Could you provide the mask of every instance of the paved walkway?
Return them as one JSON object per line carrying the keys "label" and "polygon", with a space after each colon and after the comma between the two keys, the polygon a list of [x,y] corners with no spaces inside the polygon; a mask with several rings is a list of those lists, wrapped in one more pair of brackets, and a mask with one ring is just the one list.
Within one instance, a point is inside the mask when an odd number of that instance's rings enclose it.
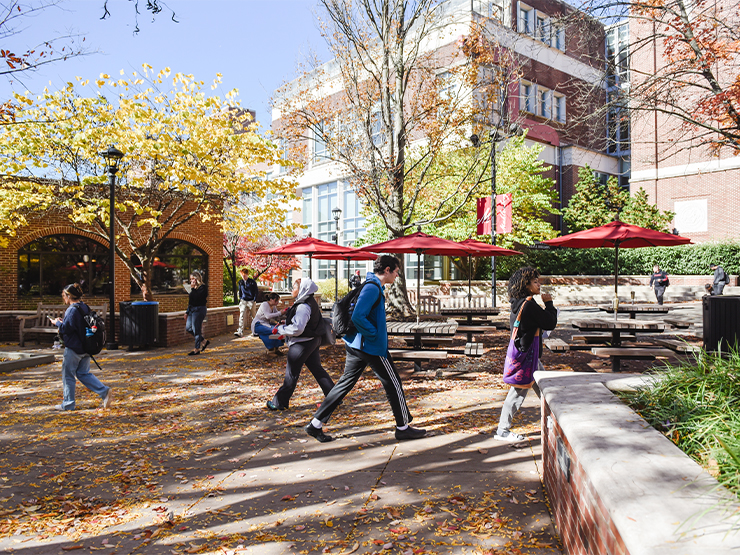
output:
{"label": "paved walkway", "polygon": [[[61,400],[60,363],[0,375],[0,550],[17,554],[104,553],[168,554],[173,553],[266,554],[320,553],[561,554],[541,483],[538,399],[531,393],[514,425],[528,437],[520,447],[499,443],[492,439],[506,387],[484,368],[502,362],[503,353],[493,352],[464,374],[450,372],[443,377],[409,376],[403,379],[415,425],[431,430],[427,439],[398,443],[392,435],[393,420],[378,381],[367,374],[336,413],[327,430],[339,437],[332,443],[320,444],[302,431],[322,397],[310,374],[303,375],[289,412],[271,413],[263,407],[283,378],[284,358],[267,355],[256,339],[222,336],[201,357],[184,357],[187,348],[104,354],[98,376],[115,390],[115,403],[110,411],[98,410],[99,399],[78,385],[78,410],[68,414],[49,410]],[[324,352],[325,367],[336,380],[344,365],[343,348],[335,346]]]}

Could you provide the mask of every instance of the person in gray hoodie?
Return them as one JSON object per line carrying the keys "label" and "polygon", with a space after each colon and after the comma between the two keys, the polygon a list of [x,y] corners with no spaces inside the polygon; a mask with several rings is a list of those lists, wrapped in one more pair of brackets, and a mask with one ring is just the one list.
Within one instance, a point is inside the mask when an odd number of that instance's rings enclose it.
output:
{"label": "person in gray hoodie", "polygon": [[288,348],[286,370],[283,384],[271,400],[266,403],[269,410],[284,410],[289,408],[289,401],[296,387],[301,370],[305,363],[326,396],[334,386],[334,382],[321,364],[319,348],[320,348],[325,325],[318,304],[313,295],[318,291],[318,286],[309,278],[295,280],[291,294],[296,300],[287,313],[285,323],[274,328],[272,333],[287,337]]}

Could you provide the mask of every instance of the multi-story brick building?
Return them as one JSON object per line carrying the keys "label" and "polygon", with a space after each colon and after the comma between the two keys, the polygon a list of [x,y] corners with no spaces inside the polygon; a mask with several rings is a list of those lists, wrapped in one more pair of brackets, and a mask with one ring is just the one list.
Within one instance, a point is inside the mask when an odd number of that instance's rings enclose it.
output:
{"label": "multi-story brick building", "polygon": [[[699,144],[699,137],[687,136],[686,129],[676,117],[665,114],[663,110],[646,110],[643,102],[641,110],[632,112],[632,170],[630,183],[633,190],[639,187],[645,189],[651,202],[661,209],[675,212],[673,226],[677,232],[697,242],[737,239],[740,231],[740,158],[735,151],[725,148],[713,152]],[[665,51],[665,44],[660,36],[655,38],[655,26],[651,21],[634,18],[629,21],[630,44],[635,51],[630,53],[632,80],[655,75],[669,64]],[[725,72],[722,66],[726,64],[733,80],[737,77],[737,53],[734,61],[720,60],[712,68],[721,79]],[[704,6],[712,11],[711,20],[724,8],[736,11],[736,2],[719,0]],[[691,113],[696,107],[682,94],[679,109]],[[697,129],[696,135],[706,135],[706,130]]]}
{"label": "multi-story brick building", "polygon": [[[606,119],[601,124],[587,123],[580,113],[595,112],[605,104],[605,97],[585,99],[580,91],[598,88],[604,79],[604,50],[605,30],[601,24],[584,16],[567,4],[558,0],[533,0],[523,1],[501,0],[447,0],[445,9],[456,27],[430,42],[439,54],[453,60],[462,47],[460,38],[480,28],[501,47],[512,53],[521,64],[517,71],[517,78],[506,84],[507,95],[503,103],[509,118],[528,130],[527,140],[544,146],[540,157],[551,167],[545,175],[553,179],[562,205],[573,195],[579,168],[587,166],[606,176],[619,175],[619,158],[606,152]],[[361,202],[350,183],[345,169],[329,159],[325,142],[310,134],[303,147],[307,162],[304,173],[299,178],[297,193],[302,203],[300,218],[306,230],[318,238],[331,241],[336,233],[332,210],[337,207],[342,210],[340,221],[342,243],[350,245],[366,231]],[[327,97],[342,93],[337,87],[339,71],[336,61],[329,61],[312,74],[321,76],[321,83],[315,86],[325,89]],[[423,275],[432,280],[457,278],[456,271],[439,257],[425,257]],[[334,262],[313,263],[313,279],[327,279],[333,272]],[[406,278],[414,281],[420,273],[414,255],[406,260]],[[279,130],[284,114],[277,107],[273,111],[273,127]],[[352,269],[365,267],[367,263],[352,263]],[[340,276],[346,273],[345,263],[340,263]],[[555,227],[562,230],[562,221],[556,217]],[[282,94],[292,94],[290,86]]]}

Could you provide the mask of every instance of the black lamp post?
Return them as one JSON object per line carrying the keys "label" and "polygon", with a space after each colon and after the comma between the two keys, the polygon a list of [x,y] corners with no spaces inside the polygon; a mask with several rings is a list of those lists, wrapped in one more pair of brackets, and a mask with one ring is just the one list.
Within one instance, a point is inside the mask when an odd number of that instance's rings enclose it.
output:
{"label": "black lamp post", "polygon": [[[332,211],[332,215],[335,222],[335,233],[334,237],[335,241],[335,244],[339,245],[339,221],[341,216],[342,210],[336,206]],[[335,262],[335,301],[339,300],[338,299],[338,258]]]}
{"label": "black lamp post", "polygon": [[106,163],[106,170],[109,178],[110,210],[109,236],[110,256],[109,268],[110,276],[109,301],[109,327],[107,349],[114,350],[118,348],[115,338],[115,234],[114,230],[115,222],[114,216],[115,206],[115,176],[118,171],[118,165],[124,154],[112,145],[108,149],[100,153]]}
{"label": "black lamp post", "polygon": [[[496,246],[496,191],[497,165],[496,156],[498,143],[507,138],[514,135],[521,135],[522,131],[521,127],[514,123],[509,128],[509,134],[502,133],[499,129],[495,128],[490,132],[491,152],[491,233],[492,245]],[[492,274],[492,306],[497,307],[496,266],[496,256],[491,256]],[[473,134],[469,139],[474,147],[479,147],[480,140],[477,134]]]}

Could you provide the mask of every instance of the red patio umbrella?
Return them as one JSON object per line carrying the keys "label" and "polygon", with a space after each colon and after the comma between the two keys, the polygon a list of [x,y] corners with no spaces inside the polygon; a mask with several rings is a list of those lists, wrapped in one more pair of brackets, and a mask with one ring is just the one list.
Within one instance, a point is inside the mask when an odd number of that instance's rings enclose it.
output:
{"label": "red patio umbrella", "polygon": [[[458,243],[466,248],[473,249],[468,255],[470,269],[472,265],[470,259],[473,257],[492,256],[505,256],[522,255],[523,253],[513,250],[486,243],[472,239],[467,239]],[[469,287],[468,300],[470,306],[472,299],[472,295],[471,293],[472,287],[471,283],[472,279],[472,272],[469,271]],[[495,290],[491,293],[495,296]]]}
{"label": "red patio umbrella", "polygon": [[312,258],[314,255],[325,254],[335,254],[352,252],[353,248],[338,245],[314,238],[309,236],[294,242],[271,249],[267,249],[255,252],[258,255],[307,255],[309,258],[309,275],[311,274]]}
{"label": "red patio umbrella", "polygon": [[[690,239],[676,235],[665,233],[618,221],[615,221],[605,225],[574,233],[553,239],[543,241],[543,243],[552,246],[578,248],[590,248],[611,247],[615,249],[614,283],[615,299],[618,304],[618,258],[619,248],[636,248],[660,246],[674,246],[692,243]],[[615,318],[617,313],[615,306]]]}
{"label": "red patio umbrella", "polygon": [[[421,231],[417,231],[416,233],[377,244],[360,247],[361,250],[366,251],[390,253],[417,253],[417,268],[420,268],[420,257],[422,253],[430,255],[451,256],[466,256],[473,250],[455,242],[422,233]],[[417,322],[419,321],[420,305],[420,278],[417,281]]]}
{"label": "red patio umbrella", "polygon": [[[360,250],[356,248],[352,248],[352,252],[318,255],[313,258],[325,260],[336,260],[334,261],[343,260],[347,261],[354,260],[374,260],[377,258],[377,254]],[[335,301],[338,294],[338,261],[335,270],[337,277],[335,291]],[[350,269],[348,264],[347,266],[347,279],[349,285],[350,275]]]}

